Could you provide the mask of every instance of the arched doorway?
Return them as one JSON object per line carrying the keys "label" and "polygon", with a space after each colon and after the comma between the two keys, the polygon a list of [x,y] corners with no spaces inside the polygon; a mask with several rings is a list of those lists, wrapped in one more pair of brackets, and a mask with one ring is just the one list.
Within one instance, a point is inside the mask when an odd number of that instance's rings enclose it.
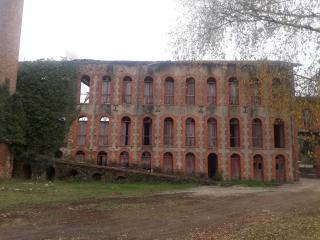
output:
{"label": "arched doorway", "polygon": [[210,155],[209,153],[208,160],[208,177],[210,178],[214,178],[216,176],[217,172],[217,164],[218,166],[217,159],[217,155],[212,153]]}
{"label": "arched doorway", "polygon": [[100,151],[97,156],[97,164],[101,166],[107,166],[107,153],[103,151]]}
{"label": "arched doorway", "polygon": [[231,157],[231,179],[234,180],[240,180],[241,176],[240,172],[241,168],[240,161],[240,156],[237,154],[233,154]]}
{"label": "arched doorway", "polygon": [[30,164],[24,164],[22,169],[23,173],[23,178],[26,179],[31,179],[32,177],[32,169]]}
{"label": "arched doorway", "polygon": [[279,154],[276,158],[276,180],[279,182],[284,182],[285,180],[285,160],[284,156],[280,155]]}
{"label": "arched doorway", "polygon": [[55,168],[51,166],[49,166],[46,170],[46,179],[50,181],[54,179],[55,177]]}
{"label": "arched doorway", "polygon": [[163,168],[164,172],[166,172],[171,173],[173,170],[173,155],[170,153],[168,152],[164,154],[163,164]]}
{"label": "arched doorway", "polygon": [[185,164],[185,170],[187,174],[191,175],[195,173],[195,155],[193,153],[189,153],[186,155]]}
{"label": "arched doorway", "polygon": [[253,163],[254,177],[255,180],[262,181],[264,180],[263,167],[263,159],[261,155],[255,155],[253,159]]}

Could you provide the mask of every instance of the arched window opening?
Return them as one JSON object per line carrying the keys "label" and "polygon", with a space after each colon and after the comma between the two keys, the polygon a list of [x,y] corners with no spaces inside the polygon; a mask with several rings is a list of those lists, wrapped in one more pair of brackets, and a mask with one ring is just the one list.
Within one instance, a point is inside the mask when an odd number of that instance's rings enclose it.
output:
{"label": "arched window opening", "polygon": [[173,145],[173,120],[170,118],[166,118],[164,121],[164,144],[169,146],[172,145]]}
{"label": "arched window opening", "polygon": [[164,166],[163,168],[164,172],[169,172],[169,173],[173,172],[173,155],[170,153],[168,152],[164,154],[164,158],[163,162],[164,160],[163,166]]}
{"label": "arched window opening", "polygon": [[264,178],[263,173],[263,159],[261,155],[255,155],[253,159],[254,178],[254,179],[259,181],[263,181]]}
{"label": "arched window opening", "polygon": [[144,104],[153,104],[153,79],[150,77],[146,77],[144,81]]}
{"label": "arched window opening", "polygon": [[261,87],[259,79],[254,79],[252,85],[253,94],[251,99],[252,103],[252,105],[257,106],[261,105],[261,96],[260,91],[261,93]]}
{"label": "arched window opening", "polygon": [[121,167],[126,168],[130,167],[129,166],[129,153],[125,151],[126,152],[121,152],[120,157],[120,163]]}
{"label": "arched window opening", "polygon": [[97,164],[101,166],[107,166],[107,153],[103,151],[100,151],[97,156]]}
{"label": "arched window opening", "polygon": [[237,78],[233,78],[235,77],[229,79],[229,104],[232,105],[238,105],[239,103],[239,99],[238,86],[238,82]]}
{"label": "arched window opening", "polygon": [[284,182],[285,180],[285,160],[284,156],[280,155],[279,155],[277,156],[276,157],[276,180],[280,182]]}
{"label": "arched window opening", "polygon": [[207,97],[207,100],[209,105],[216,105],[216,80],[213,78],[209,78],[207,81],[207,88],[208,86],[207,92],[208,90],[207,95],[208,93]]}
{"label": "arched window opening", "polygon": [[130,141],[130,122],[131,122],[129,117],[124,117],[122,118],[121,127],[121,143],[124,147],[125,146],[129,145]]}
{"label": "arched window opening", "polygon": [[174,104],[174,82],[173,78],[169,77],[168,76],[165,80],[165,86],[164,103],[167,104],[172,104],[170,105]]}
{"label": "arched window opening", "polygon": [[240,147],[240,131],[239,120],[234,118],[230,120],[230,147]]}
{"label": "arched window opening", "polygon": [[75,159],[76,158],[75,160],[78,162],[84,162],[85,160],[85,153],[82,151],[77,151],[76,155]]}
{"label": "arched window opening", "polygon": [[102,104],[106,104],[111,103],[111,77],[109,76],[104,76],[102,81],[101,96],[101,102]]}
{"label": "arched window opening", "polygon": [[151,145],[152,141],[152,119],[148,117],[146,117],[145,119],[144,117],[143,124],[143,145]]}
{"label": "arched window opening", "polygon": [[209,147],[216,147],[217,145],[217,123],[216,119],[212,118],[210,118],[207,123],[208,125],[208,141]]}
{"label": "arched window opening", "polygon": [[90,77],[86,75],[85,75],[83,76],[82,76],[80,84],[80,103],[83,104],[88,104],[90,100]]}
{"label": "arched window opening", "polygon": [[146,170],[151,170],[151,154],[148,152],[143,152],[142,157],[142,168]]}
{"label": "arched window opening", "polygon": [[123,103],[127,104],[131,104],[132,88],[132,79],[128,76],[124,78],[123,83]]}
{"label": "arched window opening", "polygon": [[285,146],[285,135],[284,122],[280,119],[276,119],[274,125],[274,142],[275,148],[284,148]]}
{"label": "arched window opening", "polygon": [[108,136],[109,122],[109,118],[107,117],[102,117],[100,120],[100,127],[99,144],[102,146],[108,145]]}
{"label": "arched window opening", "polygon": [[186,104],[191,104],[189,105],[195,104],[195,80],[192,78],[188,78],[186,81]]}
{"label": "arched window opening", "polygon": [[252,123],[252,141],[253,147],[258,148],[262,148],[263,144],[262,124],[262,123],[260,119],[254,119]]}
{"label": "arched window opening", "polygon": [[86,137],[87,129],[88,118],[86,117],[80,117],[78,120],[78,145],[85,145],[86,141]]}
{"label": "arched window opening", "polygon": [[188,153],[186,156],[186,173],[189,174],[194,174],[195,172],[195,155],[192,153]]}
{"label": "arched window opening", "polygon": [[240,180],[241,176],[241,172],[240,157],[238,154],[233,154],[231,157],[231,179],[234,180]]}
{"label": "arched window opening", "polygon": [[195,146],[195,123],[194,119],[190,118],[189,117],[186,121],[186,146]]}

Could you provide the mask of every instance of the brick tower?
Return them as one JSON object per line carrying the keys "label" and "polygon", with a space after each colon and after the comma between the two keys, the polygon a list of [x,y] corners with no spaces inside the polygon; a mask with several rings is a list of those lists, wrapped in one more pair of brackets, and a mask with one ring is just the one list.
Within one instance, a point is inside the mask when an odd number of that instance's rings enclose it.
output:
{"label": "brick tower", "polygon": [[[18,61],[19,50],[21,29],[22,15],[23,9],[23,0],[0,0],[0,84],[3,84],[7,79],[10,83],[10,94],[14,93],[16,88],[16,84]],[[8,149],[7,145],[0,143],[0,178],[10,177],[11,173],[11,158]]]}

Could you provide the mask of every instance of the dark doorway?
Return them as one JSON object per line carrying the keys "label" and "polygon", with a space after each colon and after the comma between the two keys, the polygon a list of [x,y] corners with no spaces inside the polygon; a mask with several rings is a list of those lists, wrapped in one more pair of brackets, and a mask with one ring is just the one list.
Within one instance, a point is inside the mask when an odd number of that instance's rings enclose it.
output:
{"label": "dark doorway", "polygon": [[263,159],[261,155],[255,155],[253,161],[254,177],[255,180],[262,181],[264,180],[263,167]]}
{"label": "dark doorway", "polygon": [[52,181],[55,177],[55,168],[51,166],[49,166],[46,170],[46,178],[47,180]]}
{"label": "dark doorway", "polygon": [[210,154],[208,157],[208,176],[209,178],[213,178],[216,177],[217,169],[217,155],[215,154]]}
{"label": "dark doorway", "polygon": [[72,177],[71,178],[75,177],[79,174],[77,170],[73,169],[71,169],[68,174],[68,177]]}
{"label": "dark doorway", "polygon": [[284,182],[285,180],[285,159],[282,155],[278,155],[276,158],[276,180],[279,182]]}
{"label": "dark doorway", "polygon": [[24,164],[23,167],[23,178],[26,179],[31,179],[32,177],[32,169],[30,164]]}

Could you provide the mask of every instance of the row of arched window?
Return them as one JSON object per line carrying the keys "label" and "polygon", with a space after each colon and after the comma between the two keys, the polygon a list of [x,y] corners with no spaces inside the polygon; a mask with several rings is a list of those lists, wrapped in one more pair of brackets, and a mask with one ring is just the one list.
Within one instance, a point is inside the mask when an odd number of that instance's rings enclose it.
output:
{"label": "row of arched window", "polygon": [[[252,164],[254,178],[257,180],[264,180],[264,166],[263,157],[259,154],[254,155]],[[241,159],[239,154],[232,154],[230,157],[230,169],[231,179],[241,179]],[[190,152],[185,155],[185,172],[188,174],[195,174],[196,170],[196,159],[193,153]],[[277,179],[280,180],[284,180],[285,174],[285,159],[283,155],[277,155],[276,158],[276,166],[275,164]],[[208,177],[214,177],[217,173],[218,166],[217,155],[215,154],[210,154],[208,157]],[[163,159],[162,170],[165,172],[173,172],[174,168],[173,160],[173,156],[171,152],[167,152],[163,155]],[[142,153],[141,157],[140,166],[142,169],[149,170],[152,168],[151,161],[151,153],[146,151]],[[108,166],[108,156],[106,152],[102,151],[97,154],[97,165],[104,166]],[[124,168],[129,167],[129,154],[126,150],[120,153],[120,166]],[[76,160],[81,162],[85,161],[85,153],[82,151],[78,151],[76,154]]]}
{"label": "row of arched window", "polygon": [[[261,120],[257,118],[254,118],[251,123],[252,127],[251,135],[252,143],[252,147],[259,148],[263,148],[263,125]],[[240,123],[237,118],[232,118],[229,122],[229,141],[230,147],[240,147],[241,143],[240,140],[241,138]],[[277,119],[274,123],[274,148],[285,148],[285,134],[284,123],[281,119]],[[218,143],[218,138],[217,121],[214,117],[207,120],[207,143],[208,147],[217,147]],[[196,146],[196,129],[195,120],[192,118],[187,118],[185,122],[185,146]],[[142,145],[152,145],[153,141],[153,123],[151,117],[144,117],[142,124]],[[174,144],[174,120],[169,117],[164,119],[163,136],[163,144],[169,146]],[[122,146],[126,146],[130,145],[131,133],[131,119],[128,117],[122,117],[121,124],[120,143]],[[104,146],[108,145],[109,121],[109,117],[101,117],[99,129],[99,145]],[[87,131],[88,117],[80,117],[78,123],[78,145],[86,145]]]}
{"label": "row of arched window", "polygon": [[[166,77],[164,84],[164,104],[170,105],[174,105],[175,91],[175,80],[171,77]],[[185,104],[192,105],[196,104],[196,86],[194,78],[191,77],[186,79],[185,98]],[[111,103],[111,99],[112,95],[111,86],[112,81],[110,76],[105,76],[102,78],[101,93],[101,104]],[[153,104],[154,99],[153,92],[154,87],[153,84],[154,81],[152,77],[149,76],[144,79],[143,96],[143,104]],[[207,79],[206,93],[207,97],[207,103],[210,105],[217,105],[217,86],[215,78],[211,77]],[[132,78],[128,76],[123,78],[121,91],[122,93],[122,103],[127,104],[132,104]],[[80,91],[80,103],[90,103],[90,76],[85,75],[81,78]],[[239,105],[239,93],[238,80],[234,77],[229,78],[229,105]],[[261,99],[259,95],[259,91],[254,89],[252,101],[254,105],[260,104]],[[255,89],[258,87],[253,87]]]}

